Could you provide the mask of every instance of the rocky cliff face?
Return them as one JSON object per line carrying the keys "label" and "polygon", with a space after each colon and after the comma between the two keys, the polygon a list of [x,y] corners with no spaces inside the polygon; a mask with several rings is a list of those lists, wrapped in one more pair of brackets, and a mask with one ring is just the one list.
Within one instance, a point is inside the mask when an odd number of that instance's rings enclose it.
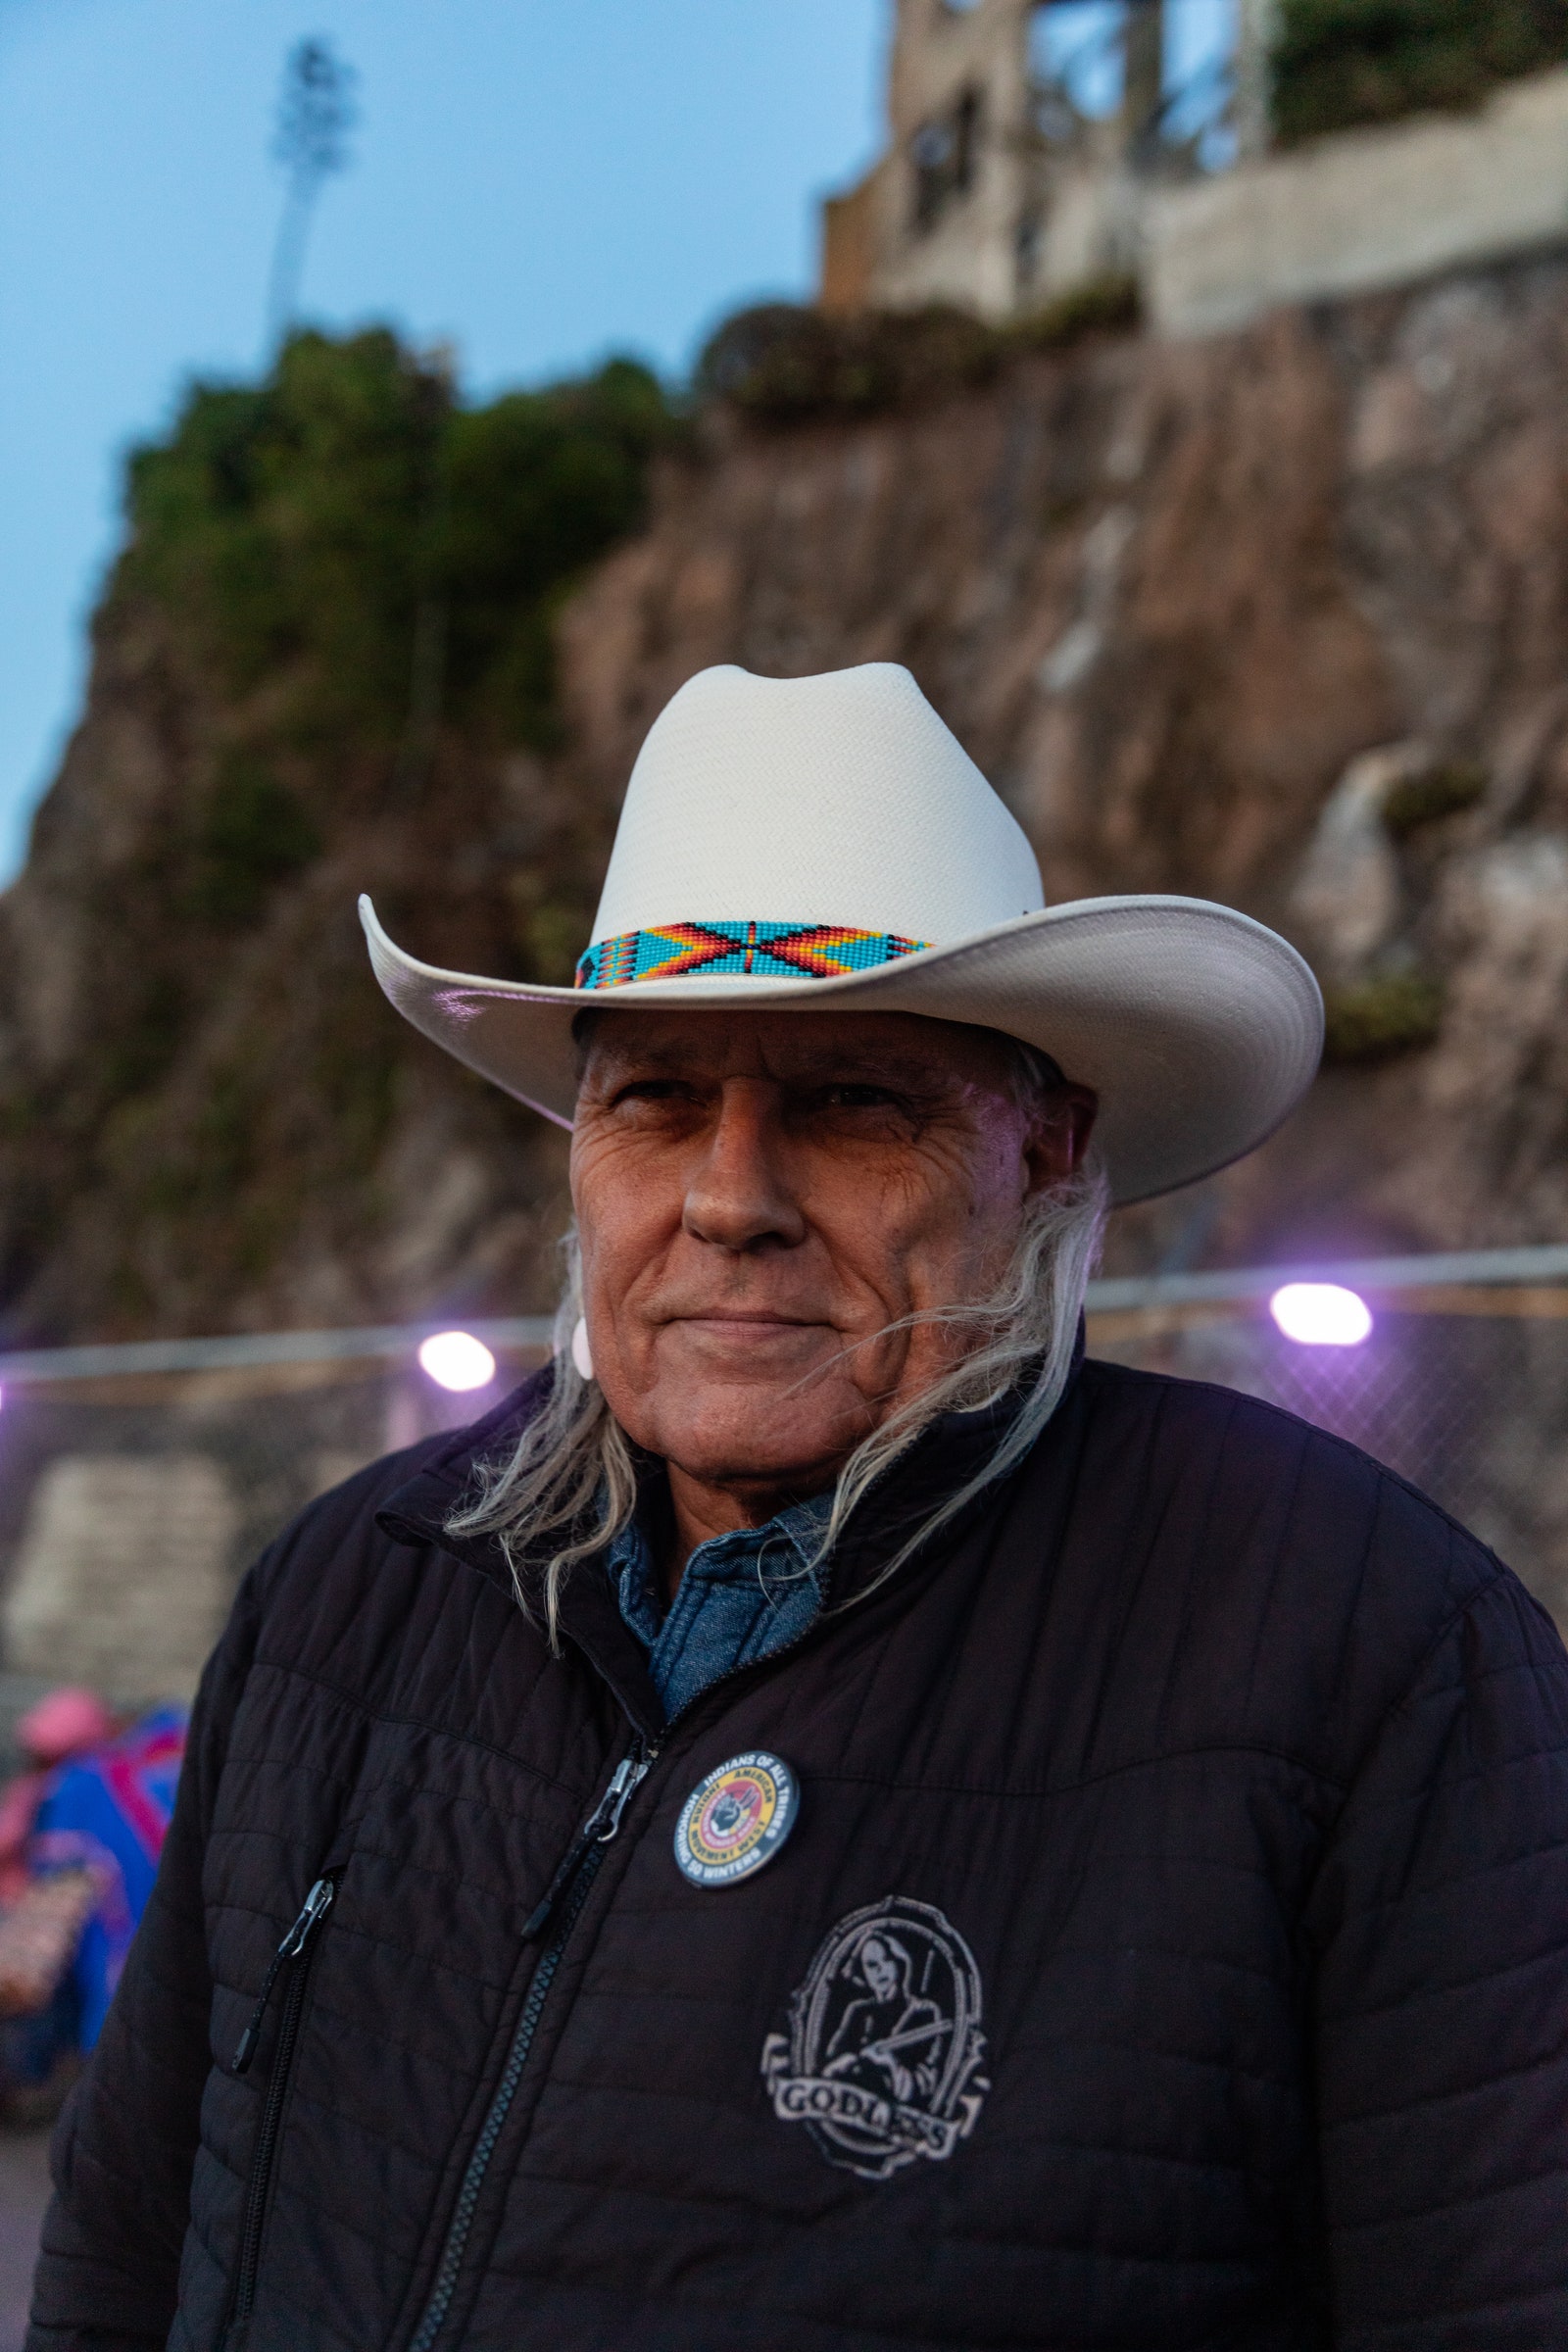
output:
{"label": "rocky cliff face", "polygon": [[122,595],[101,620],[88,711],[40,817],[28,869],[0,905],[0,1276],[9,1330],[26,1339],[379,1317],[441,1308],[531,1309],[549,1293],[545,1240],[562,1216],[561,1142],[403,1032],[365,975],[352,898],[368,887],[403,943],[430,960],[491,970],[569,971],[625,778],[647,723],[686,675],[714,661],[793,674],[877,658],[906,662],[1034,836],[1051,897],[1152,889],[1221,897],[1294,935],[1331,986],[1341,1056],[1289,1130],[1239,1170],[1123,1219],[1112,1249],[1120,1265],[1561,1239],[1568,1221],[1568,262],[1547,258],[1175,348],[1129,336],[1013,362],[992,385],[904,414],[767,431],[714,412],[658,472],[651,519],[567,601],[558,622],[560,744],[525,753],[443,735],[419,788],[382,781],[338,796],[312,854],[238,922],[192,921],[165,853],[198,768],[230,724],[221,696],[157,602]]}
{"label": "rocky cliff face", "polygon": [[[159,616],[124,612],[100,637],[87,714],[38,820],[28,868],[1,904],[5,1143],[0,1144],[0,1229],[9,1329],[15,1341],[350,1323],[505,1298],[525,1313],[539,1300],[541,1244],[560,1188],[562,1152],[538,1123],[405,1037],[367,979],[354,897],[364,887],[433,953],[509,967],[514,960],[505,884],[512,771],[503,763],[442,761],[423,805],[349,813],[307,868],[272,891],[259,920],[234,929],[191,924],[158,871],[160,843],[173,826],[192,733],[217,719],[199,693],[179,694]],[[546,807],[526,771],[528,844]]]}
{"label": "rocky cliff face", "polygon": [[877,658],[906,662],[1034,837],[1052,898],[1148,889],[1216,896],[1278,925],[1302,945],[1330,987],[1341,1058],[1285,1134],[1212,1186],[1124,1218],[1112,1248],[1121,1263],[1553,1240],[1568,1234],[1568,265],[1550,260],[1267,322],[1247,334],[1180,347],[1131,339],[1017,366],[997,388],[923,416],[763,437],[715,432],[705,458],[666,479],[656,527],[611,560],[564,616],[573,777],[599,804],[610,803],[657,708],[692,669],[718,660],[789,673]]}

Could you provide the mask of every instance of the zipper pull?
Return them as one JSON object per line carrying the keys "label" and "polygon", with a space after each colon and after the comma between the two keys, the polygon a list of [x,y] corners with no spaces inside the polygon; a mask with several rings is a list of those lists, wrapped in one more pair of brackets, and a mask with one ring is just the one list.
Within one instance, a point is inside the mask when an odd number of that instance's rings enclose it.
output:
{"label": "zipper pull", "polygon": [[656,1747],[648,1748],[640,1741],[618,1764],[604,1793],[556,1873],[543,1898],[522,1926],[522,1941],[530,1941],[540,1933],[554,1909],[557,1898],[590,1845],[610,1843],[617,1833],[627,1801],[648,1773],[660,1750]]}
{"label": "zipper pull", "polygon": [[581,1832],[581,1841],[607,1843],[616,1837],[626,1802],[648,1773],[654,1758],[653,1753],[643,1751],[639,1748],[621,1760],[598,1805]]}
{"label": "zipper pull", "polygon": [[313,1885],[298,1915],[281,1941],[268,1969],[258,2000],[231,2062],[231,2073],[239,2077],[247,2073],[253,2061],[262,2028],[279,1973],[289,1961],[299,1956],[330,1908],[336,1893],[335,1880],[323,1877]]}

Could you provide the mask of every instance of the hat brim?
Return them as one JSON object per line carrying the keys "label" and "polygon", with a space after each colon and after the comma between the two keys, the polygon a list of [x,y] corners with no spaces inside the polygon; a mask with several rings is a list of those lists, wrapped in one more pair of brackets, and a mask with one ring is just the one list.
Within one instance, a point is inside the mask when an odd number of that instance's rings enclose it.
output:
{"label": "hat brim", "polygon": [[1038,1047],[1101,1099],[1097,1136],[1116,1204],[1130,1204],[1193,1182],[1246,1155],[1279,1125],[1308,1088],[1320,1058],[1324,1019],[1319,989],[1305,961],[1278,935],[1238,911],[1199,899],[1147,895],[1074,901],[860,973],[803,981],[683,978],[638,982],[592,994],[441,970],[407,956],[383,931],[368,897],[359,906],[376,977],[389,1002],[414,1027],[477,1073],[564,1127],[572,1125],[577,1064],[570,1024],[582,1010],[753,1009],[902,1011],[995,1029]]}

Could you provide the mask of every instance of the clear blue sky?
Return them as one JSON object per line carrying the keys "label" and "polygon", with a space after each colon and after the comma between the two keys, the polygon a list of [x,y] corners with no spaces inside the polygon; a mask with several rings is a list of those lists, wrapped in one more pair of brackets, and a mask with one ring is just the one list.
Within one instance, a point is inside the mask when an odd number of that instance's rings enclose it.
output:
{"label": "clear blue sky", "polygon": [[419,339],[452,341],[471,390],[576,368],[613,346],[679,369],[713,318],[756,294],[808,290],[815,264],[814,197],[866,161],[879,140],[884,0],[0,0],[0,881],[20,862],[27,813],[53,768],[82,695],[85,618],[117,535],[119,460],[127,443],[161,429],[189,374],[254,369],[282,183],[268,152],[284,54],[304,34],[324,34],[360,73],[353,167],[324,189],[303,279],[305,315],[334,324],[389,318]]}

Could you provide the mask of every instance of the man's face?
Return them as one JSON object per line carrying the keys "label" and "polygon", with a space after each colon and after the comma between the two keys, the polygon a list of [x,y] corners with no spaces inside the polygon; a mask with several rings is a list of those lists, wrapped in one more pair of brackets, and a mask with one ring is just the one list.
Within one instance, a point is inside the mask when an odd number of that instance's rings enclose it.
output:
{"label": "man's face", "polygon": [[981,1298],[1004,1273],[1030,1194],[1066,1176],[1087,1141],[1093,1099],[1071,1087],[1040,1108],[1020,1102],[1006,1045],[986,1030],[903,1014],[605,1011],[590,1032],[573,1138],[570,1180],[583,1250],[585,1310],[596,1372],[610,1406],[630,1437],[699,1482],[757,1496],[764,1518],[781,1489],[807,1494],[827,1485],[857,1444],[896,1407],[927,1387],[966,1346],[950,1325],[886,1332],[905,1317]]}
{"label": "man's face", "polygon": [[890,2001],[899,1989],[898,1971],[886,1948],[875,1938],[865,1945],[861,1958],[862,1973],[868,1987],[876,1999],[883,2002]]}

